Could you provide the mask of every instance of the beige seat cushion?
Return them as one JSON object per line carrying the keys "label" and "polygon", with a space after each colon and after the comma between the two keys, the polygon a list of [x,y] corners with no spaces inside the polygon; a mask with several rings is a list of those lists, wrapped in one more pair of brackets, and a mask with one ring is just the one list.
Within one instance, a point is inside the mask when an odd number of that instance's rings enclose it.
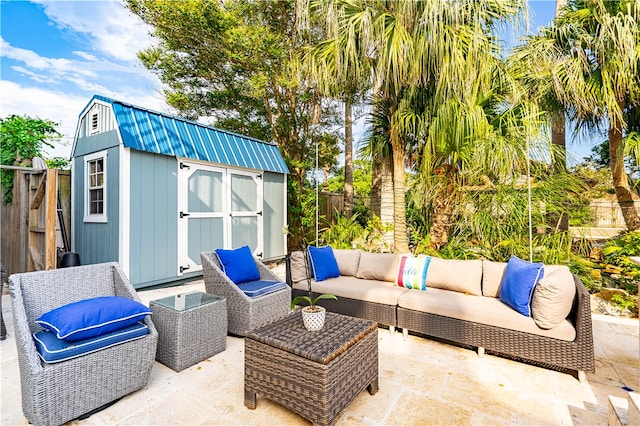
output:
{"label": "beige seat cushion", "polygon": [[333,252],[336,259],[341,276],[355,276],[357,272],[360,261],[361,254],[361,250],[355,250],[333,249]]}
{"label": "beige seat cushion", "polygon": [[398,254],[388,253],[378,253],[362,252],[356,276],[358,278],[383,281],[388,282],[395,282],[398,270],[399,256]]}
{"label": "beige seat cushion", "polygon": [[[312,278],[312,289],[315,294],[327,293],[336,295],[339,299],[342,297],[393,306],[397,305],[398,297],[408,290],[401,287],[394,286],[393,283],[364,279],[360,279],[355,277],[341,276],[342,277],[332,278],[318,282],[315,282]],[[293,283],[293,288],[306,291],[308,283],[304,282]]]}
{"label": "beige seat cushion", "polygon": [[496,262],[488,260],[483,260],[482,263],[483,274],[482,279],[482,294],[485,296],[499,298],[500,291],[500,287],[507,264],[506,262]]}
{"label": "beige seat cushion", "polygon": [[427,271],[427,287],[431,287],[436,288],[475,295],[482,295],[481,287],[482,273],[482,260],[467,260],[443,259],[432,256]]}
{"label": "beige seat cushion", "polygon": [[570,321],[564,320],[558,325],[552,329],[543,329],[537,326],[533,318],[524,316],[503,303],[497,298],[478,296],[434,288],[429,288],[425,291],[409,290],[398,298],[399,307],[458,319],[483,324],[569,341],[575,340],[576,332]]}
{"label": "beige seat cushion", "polygon": [[561,265],[555,265],[555,268],[549,268],[545,265],[545,272],[544,276],[537,284],[534,291],[531,304],[533,317],[537,325],[541,328],[546,329],[550,329],[555,327],[559,324],[567,317],[571,310],[576,293],[576,289],[574,279],[568,267]]}
{"label": "beige seat cushion", "polygon": [[304,252],[300,251],[293,251],[290,255],[290,267],[291,279],[293,283],[297,282],[306,281],[307,277],[307,269],[305,263],[305,256]]}

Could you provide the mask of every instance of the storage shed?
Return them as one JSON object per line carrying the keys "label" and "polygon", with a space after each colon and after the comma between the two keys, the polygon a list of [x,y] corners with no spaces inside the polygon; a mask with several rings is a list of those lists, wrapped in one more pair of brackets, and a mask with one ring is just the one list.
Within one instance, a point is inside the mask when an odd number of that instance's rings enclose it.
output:
{"label": "storage shed", "polygon": [[79,253],[83,265],[117,260],[137,288],[172,282],[201,275],[200,252],[221,248],[235,248],[246,244],[263,260],[277,259],[286,256],[286,181],[288,169],[276,145],[236,134],[184,119],[95,95],[81,113],[72,149],[72,251]]}

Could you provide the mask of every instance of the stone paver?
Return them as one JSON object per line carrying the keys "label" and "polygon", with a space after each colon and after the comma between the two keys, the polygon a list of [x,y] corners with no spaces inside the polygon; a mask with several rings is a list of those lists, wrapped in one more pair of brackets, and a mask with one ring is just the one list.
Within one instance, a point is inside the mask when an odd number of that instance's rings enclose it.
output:
{"label": "stone paver", "polygon": [[[607,424],[609,396],[627,398],[624,387],[640,390],[639,336],[637,319],[622,319],[601,315],[593,315],[596,362],[596,373],[587,375],[587,383],[582,384],[572,375],[488,355],[480,359],[474,351],[414,336],[404,340],[399,331],[392,335],[385,329],[378,329],[380,390],[374,397],[364,390],[336,421],[338,425],[359,424],[369,425],[392,424],[413,425],[436,424],[529,424],[533,425],[582,424]],[[244,342],[242,338],[228,337],[226,351],[178,373],[156,362],[147,387],[124,398],[116,404],[84,421],[75,421],[71,424],[90,425],[239,424],[257,425],[274,424],[308,424],[305,419],[259,396],[257,410],[247,410],[243,404],[243,376]],[[28,424],[21,411],[19,375],[10,307],[10,296],[4,294],[2,306],[9,333],[8,338],[0,343],[1,379],[1,421],[3,425]],[[184,286],[139,292],[141,298],[146,305],[151,300],[180,292],[205,291],[201,280]]]}

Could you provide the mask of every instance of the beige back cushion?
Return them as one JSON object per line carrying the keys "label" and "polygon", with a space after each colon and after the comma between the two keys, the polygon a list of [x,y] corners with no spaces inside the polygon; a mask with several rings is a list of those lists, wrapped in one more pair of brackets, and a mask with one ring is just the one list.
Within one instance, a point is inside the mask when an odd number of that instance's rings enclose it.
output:
{"label": "beige back cushion", "polygon": [[307,271],[305,263],[305,256],[304,252],[300,251],[293,251],[290,255],[290,265],[291,279],[293,283],[299,282],[307,279]]}
{"label": "beige back cushion", "polygon": [[552,269],[545,266],[544,277],[538,282],[535,288],[532,299],[532,315],[537,325],[543,329],[550,329],[555,327],[561,323],[567,317],[571,310],[576,291],[574,279],[568,267],[555,265]]}
{"label": "beige back cushion", "polygon": [[356,276],[358,278],[390,282],[395,282],[398,269],[399,256],[397,254],[389,253],[378,253],[362,252],[361,254]]}
{"label": "beige back cushion", "polygon": [[427,271],[427,287],[437,288],[475,295],[482,295],[481,289],[482,271],[482,260],[467,260],[443,259],[432,256]]}
{"label": "beige back cushion", "polygon": [[340,273],[340,275],[345,276],[355,276],[358,270],[359,262],[360,264],[361,250],[354,250],[332,249],[337,262]]}
{"label": "beige back cushion", "polygon": [[501,283],[507,264],[506,262],[496,262],[488,260],[483,260],[482,263],[483,274],[482,279],[482,295],[490,297],[499,297]]}

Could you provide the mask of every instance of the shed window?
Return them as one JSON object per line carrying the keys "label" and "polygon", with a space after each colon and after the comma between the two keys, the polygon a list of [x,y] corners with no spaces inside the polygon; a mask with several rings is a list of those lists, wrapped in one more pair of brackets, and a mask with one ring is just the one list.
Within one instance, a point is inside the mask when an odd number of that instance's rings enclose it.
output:
{"label": "shed window", "polygon": [[106,211],[106,152],[102,152],[85,157],[85,213],[84,217],[86,222],[107,222]]}

